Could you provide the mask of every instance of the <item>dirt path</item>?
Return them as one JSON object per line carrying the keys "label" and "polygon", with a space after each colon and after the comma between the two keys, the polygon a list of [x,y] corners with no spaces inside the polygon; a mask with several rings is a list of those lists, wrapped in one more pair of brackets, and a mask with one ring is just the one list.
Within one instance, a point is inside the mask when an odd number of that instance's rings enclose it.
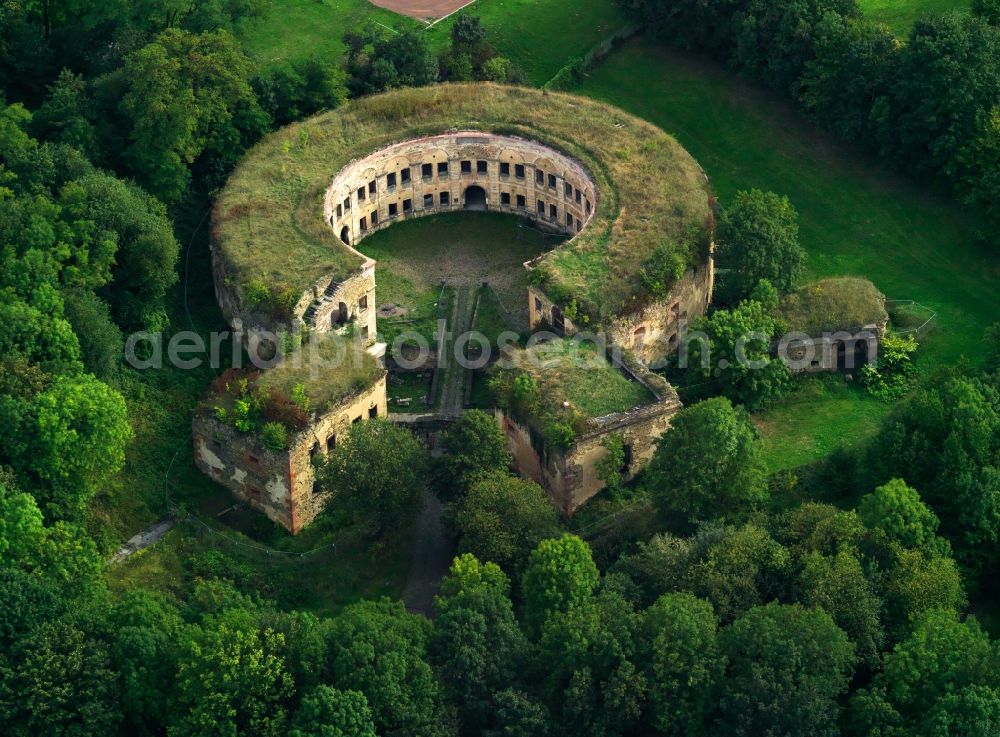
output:
{"label": "dirt path", "polygon": [[454,348],[456,339],[471,330],[474,304],[473,289],[469,284],[457,286],[456,303],[452,322],[449,326],[450,335],[446,343],[448,366],[442,393],[441,413],[447,415],[456,415],[462,413],[464,396],[464,388],[469,372],[456,361]]}
{"label": "dirt path", "polygon": [[403,594],[403,600],[408,611],[423,614],[429,617],[433,616],[433,597],[438,591],[441,580],[447,572],[451,562],[453,553],[451,543],[442,524],[442,504],[429,490],[424,492],[423,507],[417,519],[415,532],[411,550],[411,564]]}
{"label": "dirt path", "polygon": [[168,518],[155,523],[126,541],[109,561],[110,564],[120,563],[138,551],[150,546],[164,537],[174,525],[174,520]]}

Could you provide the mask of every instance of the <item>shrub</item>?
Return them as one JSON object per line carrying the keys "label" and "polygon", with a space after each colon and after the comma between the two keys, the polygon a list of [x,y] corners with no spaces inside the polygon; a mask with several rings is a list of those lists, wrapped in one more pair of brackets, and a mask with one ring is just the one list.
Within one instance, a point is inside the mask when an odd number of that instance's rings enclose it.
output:
{"label": "shrub", "polygon": [[862,383],[871,395],[884,401],[893,401],[903,395],[910,388],[914,373],[912,362],[912,355],[917,349],[919,343],[911,336],[900,336],[889,333],[882,339],[877,363],[864,365],[861,369],[860,374]]}
{"label": "shrub", "polygon": [[287,430],[283,424],[276,422],[268,422],[263,425],[261,432],[262,441],[267,448],[276,451],[280,451],[285,449],[287,445]]}
{"label": "shrub", "polygon": [[261,280],[253,279],[248,282],[244,286],[243,293],[245,301],[250,308],[255,308],[266,302],[270,297],[270,292],[267,286]]}

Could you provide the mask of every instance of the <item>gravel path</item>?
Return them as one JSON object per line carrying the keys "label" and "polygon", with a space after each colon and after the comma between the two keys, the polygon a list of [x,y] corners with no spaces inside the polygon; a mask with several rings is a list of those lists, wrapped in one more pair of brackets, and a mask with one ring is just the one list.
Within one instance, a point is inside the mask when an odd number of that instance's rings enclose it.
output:
{"label": "gravel path", "polygon": [[456,361],[454,347],[456,338],[471,330],[474,302],[472,286],[467,285],[458,286],[456,304],[452,322],[449,326],[450,336],[446,346],[448,365],[442,397],[441,413],[447,415],[456,415],[462,412],[464,400],[464,388],[469,372]]}
{"label": "gravel path", "polygon": [[110,564],[120,563],[135,553],[159,541],[174,525],[174,521],[168,518],[155,523],[126,541],[110,560]]}

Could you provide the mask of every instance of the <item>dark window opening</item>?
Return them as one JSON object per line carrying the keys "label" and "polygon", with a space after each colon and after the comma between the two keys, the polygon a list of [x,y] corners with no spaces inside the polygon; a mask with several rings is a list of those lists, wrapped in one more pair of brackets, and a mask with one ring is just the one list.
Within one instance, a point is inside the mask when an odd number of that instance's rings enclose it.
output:
{"label": "dark window opening", "polygon": [[536,169],[536,182],[540,184],[544,183],[544,171],[540,169]]}
{"label": "dark window opening", "polygon": [[374,226],[377,224],[378,220],[378,213],[377,211],[373,211],[370,216],[370,220],[372,225]]}
{"label": "dark window opening", "polygon": [[573,217],[570,213],[566,213],[565,220],[566,218],[566,225],[572,227],[573,223]]}
{"label": "dark window opening", "polygon": [[439,162],[437,165],[437,172],[439,176],[443,176],[447,175],[449,170],[449,166],[447,162]]}
{"label": "dark window opening", "polygon": [[398,212],[398,205],[394,203],[388,205],[388,213],[390,217],[396,216]]}
{"label": "dark window opening", "polygon": [[501,204],[510,206],[511,202],[511,197],[509,192],[501,192]]}
{"label": "dark window opening", "polygon": [[360,230],[364,233],[367,229],[367,222],[366,217],[362,216],[360,220]]}
{"label": "dark window opening", "polygon": [[359,310],[366,310],[368,306],[368,295],[364,295],[359,298],[358,304]]}
{"label": "dark window opening", "polygon": [[521,179],[525,179],[525,166],[522,164],[515,164],[515,177]]}
{"label": "dark window opening", "polygon": [[551,312],[551,324],[555,331],[562,333],[565,331],[565,321],[564,316],[561,310],[558,306],[554,305]]}
{"label": "dark window opening", "polygon": [[336,210],[336,217],[339,219],[343,214],[342,206],[338,203]]}
{"label": "dark window opening", "polygon": [[336,446],[336,434],[332,434],[327,438],[326,445],[327,451],[328,453],[333,450]]}
{"label": "dark window opening", "polygon": [[421,166],[422,178],[431,178],[433,175],[433,164],[422,164]]}
{"label": "dark window opening", "polygon": [[349,197],[345,199],[343,205],[345,211],[350,210],[351,208],[351,201]]}
{"label": "dark window opening", "polygon": [[370,408],[368,414],[369,418],[377,418],[378,416],[378,408],[379,407],[375,406]]}
{"label": "dark window opening", "polygon": [[400,179],[402,184],[408,184],[411,180],[411,172],[409,168],[405,168],[400,171]]}
{"label": "dark window opening", "polygon": [[549,215],[550,219],[555,220],[558,218],[558,211],[556,205],[549,205]]}
{"label": "dark window opening", "polygon": [[368,185],[368,193],[374,196],[377,192],[377,185],[376,180],[371,180]]}
{"label": "dark window opening", "polygon": [[589,215],[591,211],[591,203],[589,199],[587,199],[585,205],[585,212],[588,216]]}
{"label": "dark window opening", "polygon": [[580,204],[582,199],[582,194],[580,190],[576,188],[575,193],[575,200],[577,204]]}
{"label": "dark window opening", "polygon": [[469,160],[463,160],[460,164],[460,170],[462,174],[470,174],[472,171],[472,162]]}
{"label": "dark window opening", "polygon": [[571,198],[573,189],[572,184],[571,186],[567,181],[564,185],[564,195],[567,199]]}
{"label": "dark window opening", "polygon": [[545,210],[545,204],[543,200],[537,200],[536,208],[538,213],[544,216]]}
{"label": "dark window opening", "polygon": [[440,205],[445,206],[450,205],[450,192],[441,192],[439,197]]}
{"label": "dark window opening", "polygon": [[364,187],[362,187],[357,189],[357,199],[360,201],[358,202],[363,201],[366,199],[366,195]]}
{"label": "dark window opening", "polygon": [[412,199],[405,199],[403,202],[403,209],[404,213],[412,210]]}
{"label": "dark window opening", "polygon": [[488,162],[484,160],[477,160],[477,173],[482,174],[488,174]]}
{"label": "dark window opening", "polygon": [[510,164],[505,162],[500,164],[500,176],[510,176]]}
{"label": "dark window opening", "polygon": [[433,207],[433,194],[429,193],[424,195],[423,200],[423,204],[424,208],[429,208]]}
{"label": "dark window opening", "polygon": [[386,182],[387,188],[391,188],[396,186],[396,173],[388,173],[386,176]]}
{"label": "dark window opening", "polygon": [[526,199],[524,195],[516,195],[516,206],[520,208],[526,208]]}
{"label": "dark window opening", "polygon": [[548,186],[551,188],[555,188],[557,184],[557,177],[552,174],[548,174]]}

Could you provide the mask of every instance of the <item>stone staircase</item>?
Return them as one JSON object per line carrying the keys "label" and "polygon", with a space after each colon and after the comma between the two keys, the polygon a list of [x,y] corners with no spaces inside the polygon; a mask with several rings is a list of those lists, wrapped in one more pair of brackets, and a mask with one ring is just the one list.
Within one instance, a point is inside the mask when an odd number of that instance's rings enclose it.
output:
{"label": "stone staircase", "polygon": [[334,280],[327,287],[320,298],[313,301],[304,313],[302,319],[307,324],[313,324],[313,320],[317,311],[325,304],[331,301],[341,283]]}

